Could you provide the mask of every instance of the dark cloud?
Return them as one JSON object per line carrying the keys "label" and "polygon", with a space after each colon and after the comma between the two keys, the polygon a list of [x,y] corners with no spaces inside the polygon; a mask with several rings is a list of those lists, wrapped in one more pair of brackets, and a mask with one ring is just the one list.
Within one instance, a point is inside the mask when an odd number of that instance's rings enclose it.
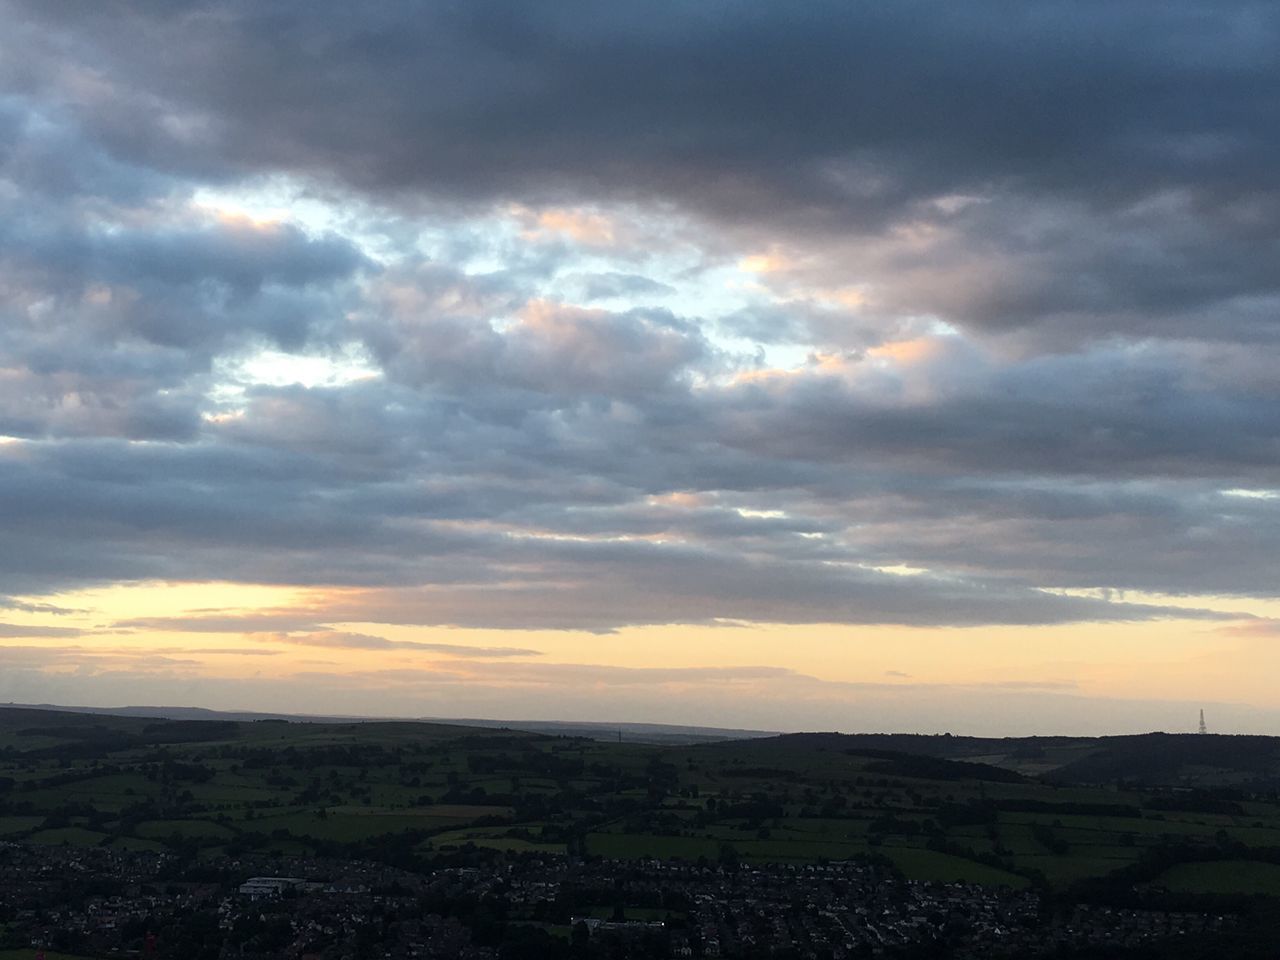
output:
{"label": "dark cloud", "polygon": [[[912,283],[892,302],[938,309],[974,326],[998,329],[1052,323],[1134,332],[1199,326],[1208,307],[1251,313],[1241,297],[1276,298],[1274,225],[1280,186],[1271,158],[1280,142],[1273,108],[1280,77],[1273,54],[1280,20],[1269,4],[1194,0],[1104,8],[1045,0],[1015,7],[994,0],[941,10],[931,4],[810,4],[802,11],[759,3],[562,5],[532,8],[496,1],[457,6],[389,3],[357,17],[337,3],[50,4],[9,0],[8,86],[77,118],[102,156],[176,176],[229,181],[254,172],[283,171],[385,196],[464,204],[594,202],[665,204],[763,235],[896,237],[905,229],[946,230],[949,242],[902,250],[897,266],[991,263],[990,289],[949,294]],[[1268,309],[1239,322],[1269,330]],[[846,274],[865,268],[855,257],[832,264]],[[42,171],[78,183],[84,174]]]}
{"label": "dark cloud", "polygon": [[[562,5],[532,9],[501,1],[430,8],[396,2],[356,17],[334,2],[207,5],[10,3],[15,45],[40,31],[9,72],[25,88],[109,107],[93,120],[99,135],[118,151],[203,171],[211,164],[317,169],[365,186],[419,186],[485,193],[578,190],[587,182],[609,189],[674,195],[684,202],[747,204],[739,216],[782,202],[830,211],[979,187],[1005,179],[1103,197],[1139,193],[1189,180],[1233,195],[1270,176],[1257,151],[1274,144],[1275,130],[1254,124],[1275,85],[1275,11],[1265,4],[1146,3],[1105,10],[1049,1],[1017,7],[984,2],[946,10],[914,2],[879,8],[820,3],[799,11],[752,3],[719,3],[693,10],[681,4]],[[72,49],[103,74],[96,89],[44,58],[55,44]]]}

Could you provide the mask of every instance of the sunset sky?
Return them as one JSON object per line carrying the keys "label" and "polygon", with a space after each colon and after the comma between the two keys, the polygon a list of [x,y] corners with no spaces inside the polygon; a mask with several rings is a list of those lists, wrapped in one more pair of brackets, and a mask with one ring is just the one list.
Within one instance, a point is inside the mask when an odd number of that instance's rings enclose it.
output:
{"label": "sunset sky", "polygon": [[1280,6],[1245,2],[653,2],[0,0],[0,701],[86,705],[156,704],[326,714],[642,721],[764,728],[1000,734],[1193,730],[1202,706],[1215,732],[1280,732]]}

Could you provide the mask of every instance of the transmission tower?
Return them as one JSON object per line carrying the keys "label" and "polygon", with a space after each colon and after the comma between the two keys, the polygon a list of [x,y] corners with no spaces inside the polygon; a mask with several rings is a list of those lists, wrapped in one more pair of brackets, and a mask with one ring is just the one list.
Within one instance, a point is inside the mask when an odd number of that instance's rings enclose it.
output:
{"label": "transmission tower", "polygon": [[1203,709],[1200,709],[1198,733],[1202,735],[1207,734],[1207,728]]}

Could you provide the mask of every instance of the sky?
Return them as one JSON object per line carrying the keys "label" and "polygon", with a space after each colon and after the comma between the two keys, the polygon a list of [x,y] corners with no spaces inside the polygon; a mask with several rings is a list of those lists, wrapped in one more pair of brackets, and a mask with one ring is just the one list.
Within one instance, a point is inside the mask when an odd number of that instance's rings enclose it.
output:
{"label": "sky", "polygon": [[151,704],[328,714],[663,722],[789,730],[1082,734],[1194,730],[1201,707],[1215,732],[1280,732],[1280,7],[1233,0],[874,2],[337,2],[333,0],[0,0],[0,703]]}

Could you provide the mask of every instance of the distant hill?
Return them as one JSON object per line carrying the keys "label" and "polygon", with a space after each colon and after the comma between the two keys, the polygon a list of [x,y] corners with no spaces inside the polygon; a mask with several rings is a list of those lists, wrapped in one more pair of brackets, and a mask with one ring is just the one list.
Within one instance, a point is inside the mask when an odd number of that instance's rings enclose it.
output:
{"label": "distant hill", "polygon": [[553,736],[580,737],[593,740],[664,745],[694,744],[779,737],[778,732],[740,729],[641,723],[613,723],[557,721],[510,721],[506,720],[423,718],[435,723],[454,724],[478,727],[494,727],[540,733]]}
{"label": "distant hill", "polygon": [[372,718],[340,715],[305,715],[265,712],[237,711],[221,711],[197,707],[169,706],[126,706],[114,707],[72,706],[45,704],[23,704],[9,703],[0,705],[0,709],[23,709],[92,715],[177,720],[218,720],[242,722],[265,720],[282,720],[292,722],[314,722],[319,723],[356,722]]}
{"label": "distant hill", "polygon": [[178,720],[213,720],[246,722],[274,720],[302,723],[328,723],[421,722],[456,726],[514,730],[556,736],[579,737],[592,740],[664,745],[698,744],[778,736],[777,732],[651,723],[472,719],[427,717],[419,718],[380,718],[344,715],[304,715],[266,712],[220,711],[197,707],[161,706],[86,707],[42,704],[0,704],[0,709],[25,709],[93,715]]}
{"label": "distant hill", "polygon": [[[908,775],[909,756],[993,767],[1017,776],[1064,784],[1109,784],[1121,781],[1137,785],[1183,787],[1280,786],[1280,737],[1152,733],[1104,737],[1041,736],[1001,738],[887,733],[853,734],[826,732],[779,734],[766,731],[662,724],[499,720],[480,718],[421,718],[410,720],[348,716],[318,716],[166,706],[84,707],[2,704],[0,710],[52,711],[76,715],[176,721],[232,722],[279,721],[315,724],[421,723],[444,727],[516,731],[552,736],[671,747],[735,743],[752,744],[754,753],[828,751],[873,758],[877,752],[902,775]],[[927,777],[944,779],[966,768],[916,766]],[[86,722],[67,718],[70,724]]]}
{"label": "distant hill", "polygon": [[1120,781],[1139,785],[1212,787],[1246,785],[1280,785],[1280,737],[1153,733],[1106,737],[1054,737],[986,738],[943,735],[802,733],[783,735],[760,744],[774,743],[783,749],[813,749],[867,755],[877,751],[989,765],[1029,777],[1062,784],[1105,784]]}

